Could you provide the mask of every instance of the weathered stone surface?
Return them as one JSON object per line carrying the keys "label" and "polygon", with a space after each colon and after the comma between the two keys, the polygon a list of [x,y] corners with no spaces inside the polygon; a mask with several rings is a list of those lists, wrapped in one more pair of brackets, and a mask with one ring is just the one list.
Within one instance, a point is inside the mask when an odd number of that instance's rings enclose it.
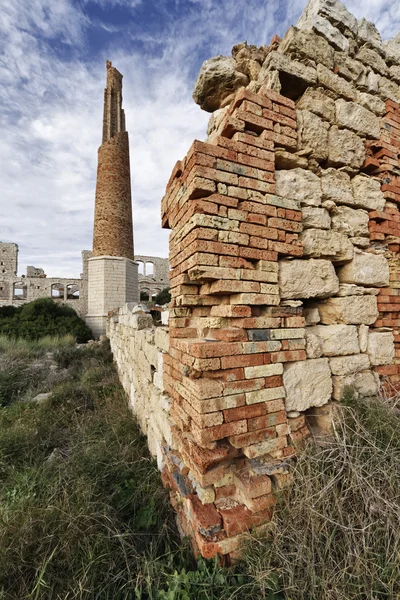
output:
{"label": "weathered stone surface", "polygon": [[[329,168],[321,172],[321,181],[322,197],[324,201],[331,201],[337,204],[343,204],[354,205],[354,201],[350,177],[347,173],[333,168]],[[330,209],[334,214],[335,210],[334,207]]]}
{"label": "weathered stone surface", "polygon": [[390,78],[394,80],[398,84],[400,84],[400,66],[394,65],[392,65],[389,69],[389,74]]}
{"label": "weathered stone surface", "polygon": [[322,339],[316,335],[313,331],[313,327],[306,327],[306,355],[308,359],[314,359],[321,358],[323,355],[322,343]]}
{"label": "weathered stone surface", "polygon": [[355,100],[357,95],[355,86],[351,83],[347,81],[343,78],[335,74],[331,71],[321,64],[318,64],[317,71],[318,83],[323,86],[332,91],[338,95],[349,100]]}
{"label": "weathered stone surface", "polygon": [[354,131],[359,134],[367,136],[369,138],[378,139],[380,136],[380,124],[379,119],[376,115],[354,102],[347,102],[341,98],[336,101],[336,121],[339,127],[343,127]]}
{"label": "weathered stone surface", "polygon": [[377,374],[373,373],[369,370],[345,376],[332,376],[333,384],[333,398],[336,400],[341,400],[346,389],[350,389],[353,394],[357,397],[368,397],[376,395],[379,391],[379,378]]}
{"label": "weathered stone surface", "polygon": [[209,120],[207,130],[207,135],[210,136],[219,126],[226,114],[229,108],[230,107],[226,107],[217,110],[213,112]]}
{"label": "weathered stone surface", "polygon": [[352,324],[359,325],[359,324],[372,325],[377,319],[379,314],[377,306],[377,300],[375,296],[353,296],[338,298],[330,298],[322,301],[319,305],[319,311],[322,323],[328,325],[338,323]]}
{"label": "weathered stone surface", "polygon": [[302,207],[302,219],[303,229],[307,229],[311,228],[318,229],[330,229],[331,225],[331,219],[329,213],[326,209],[322,208],[312,207]]}
{"label": "weathered stone surface", "polygon": [[297,110],[297,123],[298,145],[298,150],[302,151],[310,157],[320,162],[326,160],[328,152],[328,131],[329,125],[325,123],[322,119],[313,113],[307,110]]}
{"label": "weathered stone surface", "polygon": [[349,52],[349,40],[335,27],[325,18],[319,15],[313,15],[303,22],[301,26],[302,31],[306,30],[313,31],[326,39],[330,45],[337,49],[345,52]]}
{"label": "weathered stone surface", "polygon": [[369,238],[365,237],[351,237],[349,238],[353,245],[363,249],[367,248],[369,245]]}
{"label": "weathered stone surface", "polygon": [[306,66],[298,61],[293,61],[288,57],[277,51],[271,51],[268,55],[263,65],[259,75],[258,81],[263,84],[267,74],[271,69],[291,75],[301,80],[308,85],[315,85],[317,80],[316,70],[314,68]]}
{"label": "weathered stone surface", "polygon": [[354,354],[356,355],[343,357],[337,356],[330,359],[330,367],[333,375],[339,375],[341,376],[359,372],[370,368],[370,362],[369,358],[367,354]]}
{"label": "weathered stone surface", "polygon": [[356,55],[356,59],[361,62],[367,66],[371,67],[374,71],[381,75],[386,75],[388,71],[388,67],[383,59],[378,53],[371,49],[366,46],[363,46]]}
{"label": "weathered stone surface", "polygon": [[307,360],[300,362],[288,363],[284,366],[283,381],[286,394],[286,398],[285,403],[287,411],[303,411],[314,406],[321,406],[325,404],[330,400],[332,392],[332,382],[330,369],[328,359],[323,358],[314,360]]}
{"label": "weathered stone surface", "polygon": [[351,58],[344,52],[335,52],[335,70],[337,70],[337,73],[349,81],[353,81],[357,86],[364,81],[366,77],[367,71],[366,67],[358,61]]}
{"label": "weathered stone surface", "polygon": [[288,199],[299,201],[302,205],[311,206],[319,206],[321,203],[321,185],[318,176],[311,172],[300,168],[278,171],[275,173],[276,181],[275,191],[278,196]]}
{"label": "weathered stone surface", "polygon": [[370,111],[374,113],[379,116],[385,115],[386,111],[386,107],[384,102],[379,97],[363,92],[359,92],[357,95],[357,102]]}
{"label": "weathered stone surface", "polygon": [[296,168],[307,169],[308,165],[308,161],[305,157],[297,155],[287,151],[280,148],[275,149],[275,165],[276,169],[283,169],[287,170]]}
{"label": "weathered stone surface", "polygon": [[302,24],[314,15],[320,15],[327,19],[342,31],[346,29],[350,30],[355,35],[357,35],[358,29],[358,24],[356,19],[347,9],[343,3],[337,0],[310,0],[297,23],[297,27],[302,27]]}
{"label": "weathered stone surface", "polygon": [[357,331],[357,327],[353,325],[336,324],[338,325],[318,325],[306,328],[306,340],[310,335],[314,336],[320,340],[322,355],[328,357],[356,354],[360,351]]}
{"label": "weathered stone surface", "polygon": [[218,56],[205,61],[196,80],[193,95],[193,99],[205,111],[212,112],[220,108],[223,100],[238,89],[248,84],[249,80],[247,76],[236,70],[236,64],[234,59],[226,56]]}
{"label": "weathered stone surface", "polygon": [[365,159],[365,148],[362,140],[352,132],[346,129],[340,130],[335,126],[332,126],[329,132],[329,141],[328,164],[331,166],[347,166],[356,169],[360,169]]}
{"label": "weathered stone surface", "polygon": [[332,124],[335,122],[335,109],[336,111],[335,103],[331,98],[324,93],[323,88],[318,88],[316,89],[309,87],[297,102],[296,104],[296,108],[302,110],[307,110],[313,113]]}
{"label": "weathered stone surface", "polygon": [[367,351],[368,343],[369,327],[365,325],[360,325],[358,328],[359,343],[360,347],[360,352],[365,352]]}
{"label": "weathered stone surface", "polygon": [[338,276],[341,283],[351,283],[361,285],[376,287],[384,287],[389,285],[389,268],[387,259],[383,256],[357,250],[355,250],[353,260],[349,263],[341,267],[338,271]]}
{"label": "weathered stone surface", "polygon": [[371,331],[368,336],[368,354],[370,359],[371,365],[375,366],[392,364],[395,356],[394,337],[392,331],[381,332],[375,331]]}
{"label": "weathered stone surface", "polygon": [[305,319],[305,323],[307,327],[310,326],[318,324],[320,320],[319,312],[317,307],[308,307],[303,309],[303,315]]}
{"label": "weathered stone surface", "polygon": [[308,298],[321,298],[328,297],[337,292],[339,288],[339,282],[331,262],[326,260],[317,260],[312,259],[306,260],[279,261],[279,282],[281,299]]}
{"label": "weathered stone surface", "polygon": [[330,231],[315,229],[307,229],[300,236],[303,246],[303,250],[304,256],[309,256],[313,258],[323,258],[331,260],[333,262],[342,262],[351,260],[353,256],[354,247],[346,236],[335,231]]}
{"label": "weathered stone surface", "polygon": [[314,60],[317,64],[321,63],[329,68],[333,68],[334,64],[334,52],[329,43],[320,36],[310,31],[300,30],[292,26],[288,30],[279,46],[279,52],[285,54],[289,54],[293,53],[300,56]]}
{"label": "weathered stone surface", "polygon": [[400,65],[400,37],[398,33],[393,39],[383,42],[383,46],[386,53],[387,58],[389,62],[396,65]]}
{"label": "weathered stone surface", "polygon": [[340,283],[339,290],[335,296],[341,297],[354,296],[373,295],[377,296],[379,293],[379,289],[360,286],[354,284]]}
{"label": "weathered stone surface", "polygon": [[366,20],[365,18],[361,18],[358,22],[358,38],[364,43],[371,47],[381,50],[382,44],[381,36],[375,25],[371,22]]}
{"label": "weathered stone surface", "polygon": [[350,237],[359,236],[368,236],[369,232],[368,226],[369,220],[368,212],[351,208],[346,206],[338,206],[332,214],[332,227],[333,229]]}
{"label": "weathered stone surface", "polygon": [[351,180],[354,198],[354,205],[369,210],[383,211],[385,206],[385,199],[381,189],[380,182],[370,177],[362,175],[358,175]]}
{"label": "weathered stone surface", "polygon": [[384,100],[388,99],[400,104],[400,90],[398,85],[392,81],[384,77],[380,77],[378,83],[380,97]]}

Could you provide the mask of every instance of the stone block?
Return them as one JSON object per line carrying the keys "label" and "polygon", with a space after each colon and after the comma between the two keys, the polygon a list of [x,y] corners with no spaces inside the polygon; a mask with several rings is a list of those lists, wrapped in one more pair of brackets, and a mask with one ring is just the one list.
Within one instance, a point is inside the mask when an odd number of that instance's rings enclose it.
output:
{"label": "stone block", "polygon": [[362,353],[367,352],[368,343],[368,339],[369,327],[365,325],[361,325],[358,327],[358,331],[360,350]]}
{"label": "stone block", "polygon": [[297,23],[297,27],[301,28],[304,22],[314,15],[320,15],[328,20],[342,31],[349,30],[356,36],[358,32],[358,26],[357,19],[349,12],[344,4],[338,0],[310,0],[299,19]]}
{"label": "stone block", "polygon": [[351,260],[353,256],[354,248],[347,236],[332,230],[306,229],[300,236],[303,247],[303,252],[304,256],[309,256],[313,258],[320,258],[327,259],[337,263],[345,262]]}
{"label": "stone block", "polygon": [[364,92],[357,92],[357,102],[370,111],[374,113],[379,116],[385,115],[386,111],[386,107],[385,102],[378,97]]}
{"label": "stone block", "polygon": [[339,356],[330,358],[330,367],[333,375],[338,375],[343,376],[355,373],[366,370],[370,368],[370,362],[369,358],[367,354],[354,354],[356,355],[343,357]]}
{"label": "stone block", "polygon": [[336,102],[336,119],[337,125],[354,131],[358,134],[374,139],[378,139],[380,136],[380,125],[379,118],[374,114],[365,108],[354,102],[348,102],[342,99],[338,99]]}
{"label": "stone block", "polygon": [[358,37],[363,43],[380,51],[382,50],[382,41],[381,36],[375,25],[371,22],[366,20],[365,18],[361,18],[358,22]]}
{"label": "stone block", "polygon": [[278,196],[294,200],[306,206],[319,206],[321,203],[321,185],[318,176],[307,170],[296,168],[296,169],[276,171],[275,175],[276,179],[275,189]]}
{"label": "stone block", "polygon": [[354,205],[372,211],[383,211],[385,206],[385,199],[381,189],[380,182],[368,176],[362,175],[357,175],[351,181],[354,199]]}
{"label": "stone block", "polygon": [[332,124],[335,122],[335,110],[336,112],[335,102],[326,94],[322,88],[318,88],[316,89],[309,87],[297,102],[296,104],[296,108],[302,110],[307,110],[313,113]]}
{"label": "stone block", "polygon": [[361,325],[359,324],[371,325],[375,322],[379,314],[377,304],[377,300],[375,296],[349,296],[340,298],[330,298],[326,300],[322,300],[319,305],[319,311],[322,323],[328,325],[338,323],[350,324]]}
{"label": "stone block", "polygon": [[332,201],[336,204],[345,204],[354,205],[354,201],[350,177],[347,173],[333,168],[331,168],[321,171],[321,182],[322,196],[323,200],[327,200]]}
{"label": "stone block", "polygon": [[362,140],[354,133],[346,129],[340,129],[334,125],[329,132],[329,143],[328,162],[329,166],[343,166],[350,167],[353,169],[360,169],[365,159],[365,148]]}
{"label": "stone block", "polygon": [[279,282],[281,298],[284,299],[307,298],[326,298],[336,293],[339,288],[339,281],[337,277],[333,266],[331,262],[327,260],[319,260],[311,259],[305,260],[279,261]]}
{"label": "stone block", "polygon": [[317,64],[322,63],[328,68],[333,69],[334,63],[334,52],[327,41],[320,36],[310,31],[300,30],[292,26],[288,30],[279,46],[279,52],[290,55],[293,54],[314,60]]}
{"label": "stone block", "polygon": [[321,406],[327,403],[331,399],[332,389],[332,381],[328,358],[320,358],[299,362],[289,363],[284,366],[283,382],[286,393],[286,398],[285,403],[287,411],[303,411],[314,406]]}
{"label": "stone block", "polygon": [[373,373],[369,370],[345,376],[332,376],[333,386],[333,398],[339,401],[341,400],[346,389],[350,389],[356,397],[369,397],[378,394],[379,390],[379,379],[377,374]]}
{"label": "stone block", "polygon": [[301,31],[312,31],[326,39],[329,43],[333,47],[344,52],[349,52],[349,40],[335,27],[325,18],[319,15],[313,15],[301,23]]}
{"label": "stone block", "polygon": [[344,52],[335,52],[335,70],[337,70],[339,74],[347,80],[354,82],[358,86],[362,85],[362,84],[366,79],[367,74],[367,70],[365,66],[358,61],[351,58]]}
{"label": "stone block", "polygon": [[241,87],[246,86],[249,82],[248,77],[236,69],[236,63],[233,58],[222,56],[218,56],[207,60],[203,63],[198,76],[196,80],[193,95],[193,99],[205,111],[212,112],[220,108],[224,99]]}
{"label": "stone block", "polygon": [[361,251],[357,249],[354,254],[353,260],[339,269],[338,272],[339,282],[376,287],[384,287],[389,285],[389,268],[387,259],[383,255],[379,255]]}
{"label": "stone block", "polygon": [[333,211],[332,218],[332,227],[333,229],[350,237],[360,237],[364,236],[368,237],[369,233],[368,225],[369,223],[369,217],[368,212],[360,209],[355,209],[345,206],[339,206]]}
{"label": "stone block", "polygon": [[303,316],[305,319],[305,323],[307,327],[318,324],[320,321],[320,317],[319,312],[317,307],[307,307],[303,309]]}
{"label": "stone block", "polygon": [[328,131],[329,125],[316,115],[308,110],[297,110],[297,120],[298,150],[303,152],[312,158],[320,162],[326,160],[328,152]]}
{"label": "stone block", "polygon": [[384,76],[388,74],[388,68],[383,58],[375,51],[365,45],[366,46],[361,47],[356,56],[356,59],[361,62],[365,65],[371,68],[377,73]]}
{"label": "stone block", "polygon": [[383,100],[392,100],[393,102],[400,103],[400,91],[399,86],[395,83],[384,77],[380,77],[379,77],[378,82],[379,94]]}
{"label": "stone block", "polygon": [[395,356],[394,337],[392,331],[381,332],[375,331],[371,331],[368,336],[368,354],[372,365],[375,366],[392,364]]}
{"label": "stone block", "polygon": [[[330,229],[331,225],[331,219],[329,213],[326,209],[322,208],[314,207],[306,207],[308,206],[302,208],[302,220],[303,228],[306,229],[312,228],[313,229]],[[368,214],[367,217],[368,220]]]}
{"label": "stone block", "polygon": [[400,65],[400,37],[398,33],[393,39],[383,42],[383,46],[388,60],[391,64]]}
{"label": "stone block", "polygon": [[336,324],[338,325],[318,325],[306,328],[306,332],[307,340],[309,335],[317,337],[320,341],[322,355],[328,357],[356,354],[360,351],[358,337],[357,327],[353,325]]}
{"label": "stone block", "polygon": [[257,81],[262,84],[264,83],[270,71],[272,70],[285,73],[299,79],[303,85],[315,85],[317,82],[317,76],[316,71],[314,68],[307,66],[300,62],[292,60],[288,57],[280,52],[272,51],[268,55],[262,67]]}
{"label": "stone block", "polygon": [[357,94],[354,84],[337,75],[328,69],[323,64],[318,64],[317,69],[318,84],[330,90],[339,96],[349,100],[356,100]]}

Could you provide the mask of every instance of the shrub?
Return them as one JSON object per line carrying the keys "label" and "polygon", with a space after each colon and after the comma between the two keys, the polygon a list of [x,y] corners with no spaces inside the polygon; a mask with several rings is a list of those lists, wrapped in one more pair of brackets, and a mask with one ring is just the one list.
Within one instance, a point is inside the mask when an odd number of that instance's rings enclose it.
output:
{"label": "shrub", "polygon": [[171,295],[169,289],[169,287],[167,287],[157,294],[157,295],[154,300],[156,304],[163,306],[165,304],[169,303],[171,300]]}
{"label": "shrub", "polygon": [[18,307],[3,307],[0,311],[0,334],[10,338],[21,338],[29,340],[37,340],[45,336],[60,337],[70,334],[80,343],[84,343],[93,337],[91,331],[85,323],[76,313],[73,309],[65,305],[57,303],[50,298],[42,298]]}

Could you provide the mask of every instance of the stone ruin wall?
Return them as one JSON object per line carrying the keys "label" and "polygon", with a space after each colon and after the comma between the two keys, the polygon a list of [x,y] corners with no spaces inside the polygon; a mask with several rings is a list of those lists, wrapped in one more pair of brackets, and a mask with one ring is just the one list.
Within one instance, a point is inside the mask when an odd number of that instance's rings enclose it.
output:
{"label": "stone ruin wall", "polygon": [[[139,297],[141,293],[146,293],[150,299],[169,286],[169,261],[165,258],[154,257],[142,255],[135,255],[135,260],[138,264]],[[149,272],[149,266],[151,266],[151,272]]]}
{"label": "stone ruin wall", "polygon": [[[243,532],[263,525],[270,519],[278,491],[289,482],[289,465],[309,433],[309,422],[317,423],[349,385],[357,395],[367,396],[396,388],[400,378],[399,315],[400,265],[399,161],[400,143],[400,37],[383,44],[373,24],[355,18],[336,0],[312,0],[297,24],[281,40],[275,37],[269,47],[235,46],[232,58],[220,57],[206,61],[197,80],[194,98],[205,110],[213,111],[206,143],[195,141],[184,159],[176,164],[162,202],[162,224],[170,230],[170,279],[172,299],[169,316],[169,349],[163,332],[163,386],[154,350],[142,349],[141,364],[153,353],[153,369],[139,367],[134,345],[150,344],[157,333],[127,330],[129,319],[138,320],[139,315],[122,314],[110,320],[110,337],[126,387],[137,400],[139,417],[151,394],[150,406],[162,406],[162,425],[158,425],[159,441],[149,441],[171,494],[181,532],[191,537],[195,548],[206,558],[216,554],[235,557]],[[153,388],[163,400],[153,401]]]}

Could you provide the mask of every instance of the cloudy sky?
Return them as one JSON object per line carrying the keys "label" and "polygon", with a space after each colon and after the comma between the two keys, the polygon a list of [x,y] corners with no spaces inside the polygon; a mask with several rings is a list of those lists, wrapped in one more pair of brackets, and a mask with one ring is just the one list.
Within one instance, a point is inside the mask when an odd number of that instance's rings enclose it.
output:
{"label": "cloudy sky", "polygon": [[[229,55],[233,45],[244,40],[257,45],[268,44],[274,32],[283,36],[287,28],[296,22],[308,0],[0,0],[0,123],[0,241],[17,242],[20,249],[19,273],[24,272],[27,264],[43,267],[49,276],[77,276],[81,269],[80,250],[91,249],[97,149],[101,141],[103,90],[105,83],[105,62],[108,58],[124,74],[124,105],[130,138],[135,247],[136,254],[168,256],[168,232],[160,229],[160,204],[170,172],[176,160],[183,157],[194,138],[204,139],[209,115],[196,106],[191,98],[193,84],[203,60],[219,54]],[[348,0],[347,7],[358,17],[365,16],[376,23],[385,40],[400,30],[400,3],[392,0]]]}

